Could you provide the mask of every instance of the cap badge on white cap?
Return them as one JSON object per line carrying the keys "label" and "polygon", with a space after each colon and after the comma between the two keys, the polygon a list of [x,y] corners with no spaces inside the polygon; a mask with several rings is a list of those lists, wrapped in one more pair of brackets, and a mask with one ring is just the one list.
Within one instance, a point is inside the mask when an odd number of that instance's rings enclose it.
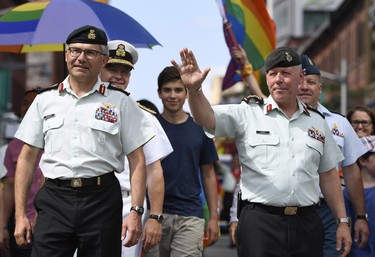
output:
{"label": "cap badge on white cap", "polygon": [[120,56],[124,57],[126,55],[125,46],[124,44],[119,44],[116,50],[116,56]]}

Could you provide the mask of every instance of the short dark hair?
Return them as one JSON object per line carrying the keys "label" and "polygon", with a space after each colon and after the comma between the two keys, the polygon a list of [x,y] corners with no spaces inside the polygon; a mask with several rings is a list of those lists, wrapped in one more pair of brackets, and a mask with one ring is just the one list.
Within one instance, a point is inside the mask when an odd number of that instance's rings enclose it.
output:
{"label": "short dark hair", "polygon": [[24,94],[24,96],[30,93],[34,93],[38,94],[39,92],[42,88],[38,87],[36,88],[30,89],[25,91]]}
{"label": "short dark hair", "polygon": [[137,102],[142,105],[155,112],[157,116],[158,115],[160,114],[160,113],[158,109],[155,104],[150,101],[146,99],[140,99],[142,100],[138,100]]}
{"label": "short dark hair", "polygon": [[181,80],[181,77],[178,70],[173,66],[167,66],[169,67],[165,67],[159,75],[158,78],[158,92],[160,92],[162,88],[162,86],[166,84],[167,83],[179,80]]}

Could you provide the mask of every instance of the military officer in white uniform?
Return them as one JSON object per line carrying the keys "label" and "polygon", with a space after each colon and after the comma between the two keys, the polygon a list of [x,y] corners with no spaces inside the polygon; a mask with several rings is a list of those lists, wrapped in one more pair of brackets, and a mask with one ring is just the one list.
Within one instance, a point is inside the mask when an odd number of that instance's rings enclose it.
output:
{"label": "military officer in white uniform", "polygon": [[[141,219],[137,213],[128,225],[122,227],[122,206],[120,185],[114,173],[124,171],[124,160],[126,155],[130,163],[132,206],[141,206],[145,195],[146,173],[144,155],[141,147],[154,136],[153,129],[135,102],[123,91],[102,82],[98,75],[108,60],[107,36],[103,30],[87,25],[74,30],[67,38],[65,57],[69,74],[63,82],[56,86],[44,90],[37,96],[23,120],[15,136],[25,142],[19,158],[15,180],[16,223],[15,236],[18,245],[33,244],[32,257],[43,257],[72,256],[77,247],[79,257],[90,257],[121,256],[121,242],[128,233],[127,246],[136,244],[140,235]],[[41,149],[45,149],[39,165],[47,181],[35,197],[35,206],[38,214],[34,233],[32,237],[31,227],[26,215],[26,201],[37,156]]]}
{"label": "military officer in white uniform", "polygon": [[[364,192],[361,174],[360,170],[356,162],[359,157],[366,153],[367,149],[363,145],[353,128],[347,119],[340,114],[332,112],[319,103],[319,98],[321,94],[322,87],[320,71],[307,55],[301,55],[301,61],[305,76],[303,83],[299,85],[298,92],[298,98],[302,101],[316,109],[324,115],[333,136],[345,158],[342,162],[338,163],[337,168],[342,170],[345,186],[346,187],[352,203],[357,215],[356,221],[353,225],[355,233],[354,240],[359,248],[364,246],[367,242],[369,231],[365,207]],[[320,203],[317,210],[325,229],[324,254],[325,257],[335,257],[339,254],[336,250],[336,222],[328,206],[325,201],[324,197],[320,192]]]}
{"label": "military officer in white uniform", "polygon": [[[147,187],[150,203],[150,211],[147,211],[146,204],[146,198],[142,209],[137,211],[141,215],[145,226],[142,236],[137,245],[127,248],[122,247],[122,257],[137,257],[141,256],[142,245],[146,249],[150,249],[160,241],[162,232],[162,224],[163,218],[162,213],[164,193],[164,180],[162,167],[160,161],[173,151],[172,147],[163,129],[152,111],[142,106],[140,106],[153,128],[156,136],[143,146],[147,168]],[[109,60],[106,66],[102,70],[100,76],[103,81],[107,81],[123,90],[127,89],[132,71],[138,59],[138,53],[134,46],[125,41],[119,40],[113,40],[108,42],[109,52]],[[125,169],[122,173],[117,173],[116,175],[120,183],[123,195],[123,215],[124,221],[130,218],[131,208],[131,202],[129,174],[129,166],[126,160]]]}
{"label": "military officer in white uniform", "polygon": [[235,105],[211,106],[200,88],[209,71],[209,67],[201,71],[191,50],[186,49],[180,50],[181,66],[175,60],[171,62],[180,72],[184,84],[189,90],[189,106],[196,122],[218,137],[224,136],[235,138],[242,170],[240,187],[242,192],[242,206],[238,227],[237,256],[295,256],[312,257],[323,256],[323,248],[324,232],[322,224],[314,208],[319,200],[319,185],[338,223],[336,247],[342,250],[341,256],[345,256],[349,253],[351,245],[350,232],[344,206],[340,183],[335,166],[343,157],[332,136],[323,116],[305,105],[297,99],[297,89],[304,77],[299,56],[293,49],[286,47],[276,48],[268,57],[265,66],[267,84],[271,95],[264,101],[256,97],[248,97],[246,102]]}

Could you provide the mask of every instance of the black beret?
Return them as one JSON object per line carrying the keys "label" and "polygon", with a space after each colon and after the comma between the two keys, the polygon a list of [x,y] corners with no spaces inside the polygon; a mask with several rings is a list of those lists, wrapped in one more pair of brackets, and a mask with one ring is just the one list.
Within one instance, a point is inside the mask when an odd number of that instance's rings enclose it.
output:
{"label": "black beret", "polygon": [[320,71],[317,67],[307,55],[302,55],[301,58],[302,68],[304,71],[305,75],[321,75]]}
{"label": "black beret", "polygon": [[129,66],[131,69],[134,68],[134,64],[138,61],[138,53],[135,47],[129,43],[125,41],[121,40],[113,40],[108,42],[109,55],[109,59],[108,64],[122,64],[126,66]]}
{"label": "black beret", "polygon": [[99,45],[107,45],[107,38],[106,34],[103,30],[93,26],[87,25],[84,26],[79,28],[70,33],[68,37],[67,36],[66,44],[75,43],[98,44]]}
{"label": "black beret", "polygon": [[271,69],[275,67],[289,67],[296,66],[300,64],[301,64],[300,56],[298,54],[294,49],[287,47],[279,47],[272,51],[267,58],[265,64],[265,71],[266,73]]}

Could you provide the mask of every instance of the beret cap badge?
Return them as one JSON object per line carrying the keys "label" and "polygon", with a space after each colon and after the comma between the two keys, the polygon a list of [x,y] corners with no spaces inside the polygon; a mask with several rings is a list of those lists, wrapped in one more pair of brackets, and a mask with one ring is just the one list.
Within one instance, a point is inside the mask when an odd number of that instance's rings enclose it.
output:
{"label": "beret cap badge", "polygon": [[273,50],[266,59],[264,68],[266,73],[271,69],[275,68],[276,67],[289,67],[296,66],[301,64],[301,60],[299,54],[293,49],[289,47],[280,47]]}
{"label": "beret cap badge", "polygon": [[77,43],[94,44],[103,45],[107,45],[107,41],[108,41],[105,31],[99,28],[89,25],[85,25],[71,32],[68,36],[66,42],[66,44]]}
{"label": "beret cap badge", "polygon": [[96,39],[95,30],[94,29],[90,29],[88,36],[88,39],[92,39],[95,40]]}
{"label": "beret cap badge", "polygon": [[293,57],[288,53],[290,52],[285,52],[284,55],[285,53],[285,58],[287,62],[289,62],[293,61]]}

